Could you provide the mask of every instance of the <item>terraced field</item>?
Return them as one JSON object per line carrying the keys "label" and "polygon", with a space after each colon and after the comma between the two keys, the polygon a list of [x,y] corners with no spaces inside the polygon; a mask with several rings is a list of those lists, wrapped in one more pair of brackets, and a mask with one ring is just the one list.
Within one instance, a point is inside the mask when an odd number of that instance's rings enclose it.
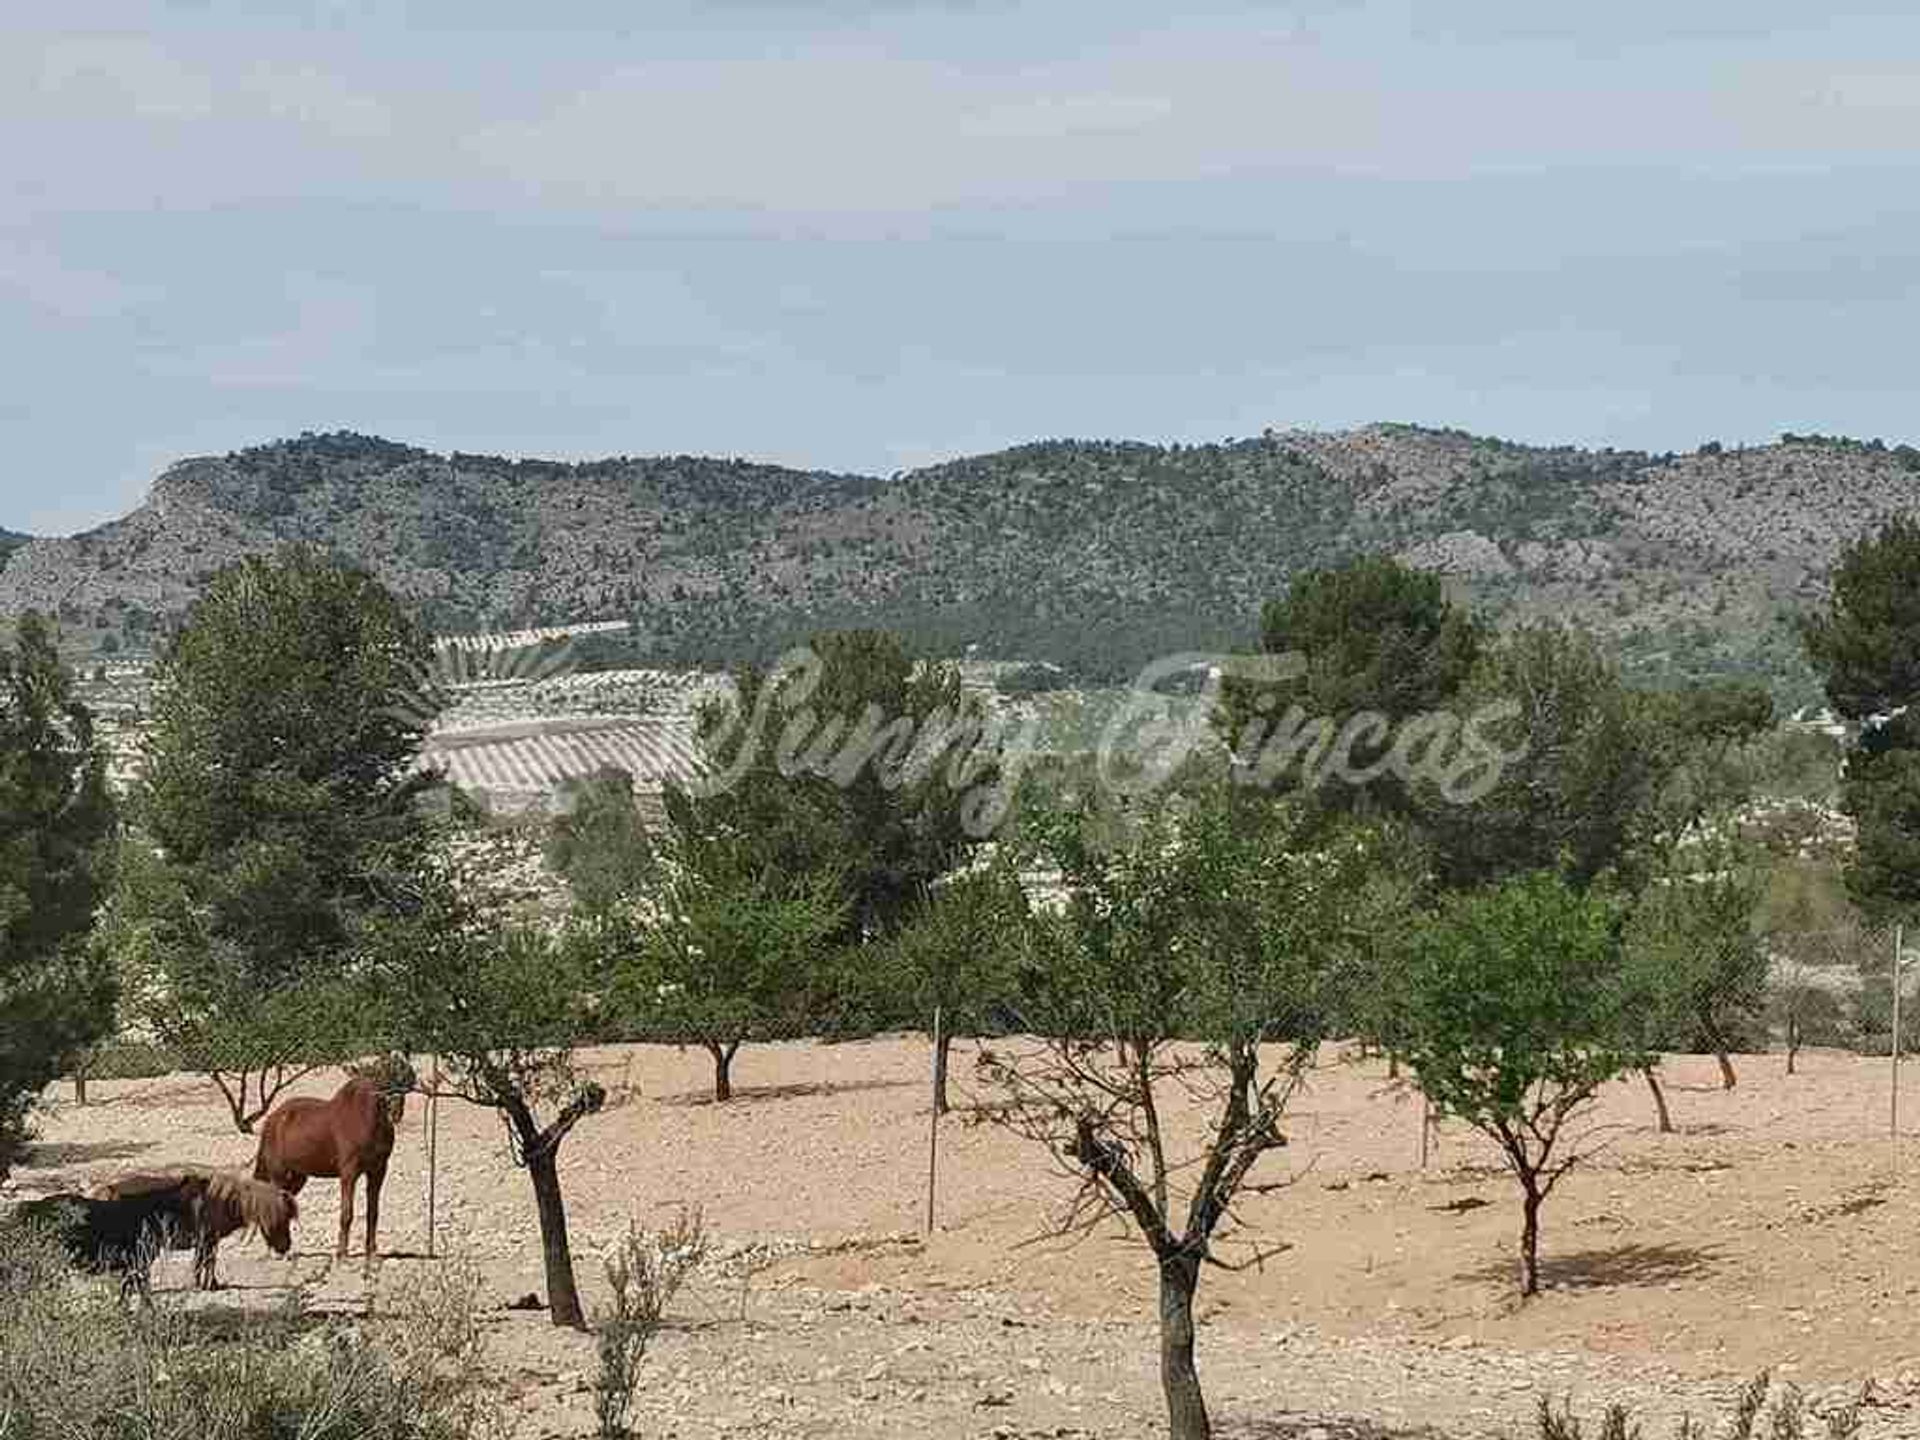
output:
{"label": "terraced field", "polygon": [[515,810],[541,803],[567,780],[582,778],[609,767],[626,770],[641,794],[657,793],[668,779],[685,782],[699,772],[691,715],[667,716],[581,716],[509,722],[489,728],[438,735],[425,748],[422,761],[441,767],[461,788],[483,796],[494,809]]}

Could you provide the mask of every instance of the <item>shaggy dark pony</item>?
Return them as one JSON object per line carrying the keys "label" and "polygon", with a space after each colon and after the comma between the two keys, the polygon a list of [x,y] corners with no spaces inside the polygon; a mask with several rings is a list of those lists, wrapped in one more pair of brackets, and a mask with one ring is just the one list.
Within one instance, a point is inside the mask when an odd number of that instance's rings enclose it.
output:
{"label": "shaggy dark pony", "polygon": [[294,1196],[272,1185],[249,1177],[244,1170],[181,1165],[172,1169],[128,1174],[94,1188],[91,1194],[95,1199],[130,1199],[143,1195],[198,1188],[198,1196],[190,1201],[194,1221],[191,1231],[171,1236],[171,1249],[194,1249],[194,1287],[205,1290],[221,1289],[215,1271],[217,1247],[222,1240],[246,1227],[256,1228],[274,1254],[286,1255],[291,1247],[291,1224],[298,1212]]}
{"label": "shaggy dark pony", "polygon": [[115,1199],[96,1199],[80,1194],[61,1193],[21,1204],[14,1210],[13,1222],[42,1226],[60,1242],[75,1265],[91,1273],[119,1272],[122,1276],[121,1297],[135,1291],[150,1306],[150,1270],[158,1251],[196,1233],[207,1182],[196,1177],[173,1187]]}

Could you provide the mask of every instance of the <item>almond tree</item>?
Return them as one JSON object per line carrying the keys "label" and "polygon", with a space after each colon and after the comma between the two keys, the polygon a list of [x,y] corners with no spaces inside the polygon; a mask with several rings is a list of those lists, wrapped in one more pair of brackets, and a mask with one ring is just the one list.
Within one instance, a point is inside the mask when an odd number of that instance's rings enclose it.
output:
{"label": "almond tree", "polygon": [[1448,897],[1437,914],[1414,928],[1387,976],[1395,1017],[1390,1044],[1434,1105],[1479,1130],[1495,1143],[1522,1192],[1523,1214],[1519,1249],[1521,1294],[1531,1297],[1539,1286],[1539,1220],[1541,1207],[1561,1178],[1591,1150],[1597,1133],[1576,1124],[1602,1085],[1647,1061],[1638,1039],[1637,1013],[1645,1001],[1621,980],[1617,909],[1602,895],[1577,889],[1558,874],[1539,872],[1508,879],[1487,890]]}
{"label": "almond tree", "polygon": [[1012,851],[1001,850],[984,864],[938,881],[910,923],[892,944],[889,985],[902,993],[908,1013],[923,1017],[941,1016],[935,1043],[932,1103],[936,1114],[949,1113],[948,1082],[951,1046],[955,1034],[981,1034],[990,1021],[990,1012],[1015,998],[1027,947],[1029,908]]}
{"label": "almond tree", "polygon": [[682,830],[664,841],[651,894],[594,932],[597,951],[613,950],[611,994],[622,1017],[646,1033],[701,1045],[713,1059],[715,1102],[733,1099],[731,1063],[746,1041],[803,1033],[831,983],[825,948],[843,922],[846,905],[836,873],[789,874],[763,862],[754,846],[727,832],[695,834]]}
{"label": "almond tree", "polygon": [[371,1000],[385,1012],[395,1050],[439,1055],[446,1073],[440,1093],[499,1113],[513,1159],[528,1172],[536,1205],[553,1324],[586,1329],[574,1271],[558,1164],[559,1147],[580,1120],[604,1108],[605,1088],[583,1077],[574,1063],[574,1047],[599,1022],[585,952],[565,934],[513,910],[481,865],[451,842],[444,850],[382,877],[394,918],[380,918],[367,928],[367,947],[376,964],[366,983]]}
{"label": "almond tree", "polygon": [[1740,847],[1725,842],[1686,847],[1666,874],[1656,875],[1637,899],[1624,932],[1624,958],[1647,1005],[1641,1007],[1655,1049],[1692,1051],[1703,1049],[1715,1055],[1724,1088],[1733,1089],[1738,1079],[1730,1055],[1762,1028],[1766,1007],[1767,957],[1755,922],[1764,889],[1765,874]]}
{"label": "almond tree", "polygon": [[1117,1216],[1145,1240],[1160,1278],[1160,1371],[1173,1440],[1207,1440],[1211,1425],[1195,1360],[1194,1300],[1204,1265],[1238,1269],[1277,1253],[1254,1246],[1233,1261],[1223,1249],[1239,1223],[1233,1211],[1263,1155],[1285,1144],[1279,1118],[1316,1046],[1334,998],[1366,972],[1379,930],[1402,900],[1376,834],[1344,831],[1295,849],[1307,831],[1303,812],[1236,806],[1216,797],[1182,815],[1163,810],[1136,821],[1116,840],[1099,839],[1081,814],[1055,815],[1039,827],[1043,854],[1060,868],[1068,895],[1063,911],[1036,916],[1031,925],[1036,964],[1023,1003],[1022,1030],[1035,1038],[983,1049],[979,1077],[1006,1103],[982,1108],[983,1117],[1041,1145],[1080,1181],[1076,1201],[1060,1222],[1061,1234],[1079,1234]]}

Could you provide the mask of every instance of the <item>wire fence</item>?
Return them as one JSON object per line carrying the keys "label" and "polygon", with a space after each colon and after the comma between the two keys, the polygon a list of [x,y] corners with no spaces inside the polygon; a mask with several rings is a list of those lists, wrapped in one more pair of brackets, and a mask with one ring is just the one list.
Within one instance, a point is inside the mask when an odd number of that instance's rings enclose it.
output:
{"label": "wire fence", "polygon": [[[1829,1048],[1871,1057],[1920,1051],[1920,944],[1907,945],[1896,986],[1896,946],[1904,943],[1900,927],[1845,926],[1767,935],[1757,967],[1744,968],[1697,1005],[1678,1004],[1647,1036],[1654,1049],[1668,1052],[1754,1054]],[[330,1019],[307,1035],[279,1029],[269,1038],[214,1030],[177,1042],[133,1035],[119,1035],[92,1048],[64,1079],[76,1083],[147,1079],[179,1074],[256,1074],[267,1071],[345,1066],[405,1047],[377,1029],[359,1033]],[[746,1019],[709,1031],[682,1021],[626,1017],[521,1039],[525,1047],[563,1049],[632,1044],[698,1048],[712,1036],[721,1043],[844,1042],[886,1034],[919,1034],[932,1039],[934,1015],[880,1002],[818,1006],[788,1015]],[[1018,995],[947,1013],[948,1035],[989,1038],[1022,1032],[1026,1011]],[[1349,992],[1322,998],[1328,1037],[1354,1038],[1366,1032],[1341,1017],[1363,1014],[1376,986],[1363,976]]]}
{"label": "wire fence", "polygon": [[[1901,928],[1837,927],[1770,934],[1761,948],[1765,966],[1729,983],[1702,1013],[1675,1012],[1651,1039],[1661,1051],[1748,1060],[1767,1053],[1792,1071],[1802,1051],[1837,1053],[1862,1066],[1887,1063],[1885,1130],[1871,1113],[1861,1114],[1862,1137],[1901,1136],[1901,1058],[1920,1049],[1920,954],[1906,947]],[[367,1072],[382,1068],[422,1094],[428,1256],[437,1253],[439,1099],[453,1074],[440,1055],[400,1055],[385,1036],[354,1036],[331,1026],[325,1038],[305,1047],[282,1039],[269,1046],[238,1036],[184,1046],[125,1036],[100,1045],[67,1078],[79,1103],[87,1104],[87,1084],[198,1076],[217,1087],[242,1131],[305,1080],[336,1067]],[[742,1026],[731,1034],[743,1043],[805,1042],[826,1045],[883,1035],[921,1040],[934,1055],[927,1083],[940,1085],[942,1043],[1024,1034],[1020,1005],[1011,998],[955,1016],[935,1010],[917,1024],[898,1015],[841,1013],[824,1025],[818,1015]],[[644,1045],[698,1047],[703,1038],[683,1027],[635,1025],[631,1021],[530,1038],[560,1051]],[[930,1104],[924,1172],[924,1228],[930,1235],[938,1223],[941,1109]],[[1419,1167],[1426,1170],[1438,1125],[1432,1104],[1422,1104],[1417,1122]],[[1367,997],[1350,993],[1331,1008],[1363,1014]],[[1326,1027],[1330,1039],[1343,1031],[1336,1013]],[[1667,1106],[1654,1085],[1663,1130]],[[604,1070],[605,1056],[580,1071]],[[1907,1119],[1920,1115],[1917,1097]]]}

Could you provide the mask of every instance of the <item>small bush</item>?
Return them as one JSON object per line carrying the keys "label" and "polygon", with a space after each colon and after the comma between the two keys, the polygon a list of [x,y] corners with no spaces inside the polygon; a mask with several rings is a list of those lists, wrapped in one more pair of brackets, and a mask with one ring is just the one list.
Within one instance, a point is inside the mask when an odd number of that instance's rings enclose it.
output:
{"label": "small bush", "polygon": [[410,1314],[407,1325],[420,1336],[411,1350],[394,1353],[354,1326],[316,1322],[301,1313],[297,1300],[266,1314],[162,1309],[130,1312],[118,1302],[117,1286],[72,1276],[56,1244],[23,1226],[0,1229],[0,1435],[7,1440],[83,1437],[93,1440],[146,1440],[163,1434],[227,1440],[473,1440],[490,1432],[494,1410],[481,1396],[476,1350],[442,1345],[446,1334],[471,1335],[471,1322],[440,1308],[431,1326]]}
{"label": "small bush", "polygon": [[[1838,1440],[1854,1440],[1860,1431],[1859,1405],[1852,1405],[1828,1412],[1820,1418],[1818,1429],[1801,1392],[1794,1386],[1784,1385],[1770,1412],[1767,1408],[1771,1377],[1764,1372],[1750,1382],[1735,1405],[1716,1426],[1705,1426],[1690,1418],[1681,1419],[1674,1432],[1675,1440],[1705,1440],[1709,1434],[1725,1435],[1730,1440]],[[1536,1440],[1586,1440],[1586,1431],[1567,1403],[1556,1414],[1550,1401],[1542,1397],[1538,1410]],[[1594,1440],[1643,1440],[1643,1432],[1624,1405],[1608,1407]]]}
{"label": "small bush", "polygon": [[632,1225],[604,1265],[614,1304],[599,1317],[598,1347],[599,1369],[594,1386],[597,1435],[603,1440],[625,1440],[634,1434],[628,1422],[645,1353],[663,1321],[666,1309],[685,1280],[705,1259],[708,1244],[699,1210],[682,1211],[672,1226],[654,1233]]}

